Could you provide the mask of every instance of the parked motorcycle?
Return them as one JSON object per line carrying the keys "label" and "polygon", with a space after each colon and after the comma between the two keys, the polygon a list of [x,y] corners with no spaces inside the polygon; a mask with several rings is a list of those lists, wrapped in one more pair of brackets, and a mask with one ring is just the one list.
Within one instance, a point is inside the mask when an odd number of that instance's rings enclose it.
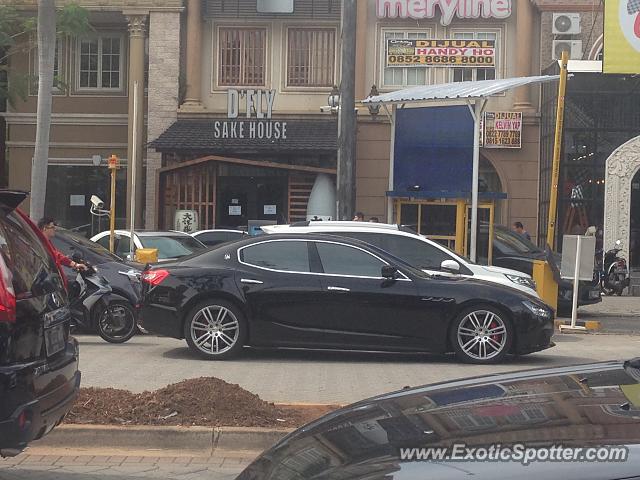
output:
{"label": "parked motorcycle", "polygon": [[624,290],[630,283],[629,272],[626,260],[618,255],[621,250],[621,241],[617,239],[615,247],[605,252],[601,250],[596,254],[599,256],[597,264],[598,278],[602,292],[607,295],[611,295],[615,294],[621,296]]}
{"label": "parked motorcycle", "polygon": [[70,307],[75,326],[81,326],[87,329],[94,330],[106,341],[112,343],[123,343],[129,340],[136,332],[136,314],[127,299],[113,292],[109,282],[99,273],[97,268],[79,258],[74,255],[73,260],[78,263],[83,263],[88,267],[86,271],[78,272],[75,279],[69,287],[70,297]]}

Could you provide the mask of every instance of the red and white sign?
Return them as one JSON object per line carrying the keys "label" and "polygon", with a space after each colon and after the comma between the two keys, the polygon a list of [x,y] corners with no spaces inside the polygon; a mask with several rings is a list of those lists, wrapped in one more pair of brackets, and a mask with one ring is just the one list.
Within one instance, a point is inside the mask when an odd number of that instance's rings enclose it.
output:
{"label": "red and white sign", "polygon": [[510,17],[512,12],[511,0],[377,0],[376,11],[378,18],[405,18],[420,19],[435,18],[439,13],[442,25],[449,25],[455,17],[462,19],[494,18],[503,19]]}

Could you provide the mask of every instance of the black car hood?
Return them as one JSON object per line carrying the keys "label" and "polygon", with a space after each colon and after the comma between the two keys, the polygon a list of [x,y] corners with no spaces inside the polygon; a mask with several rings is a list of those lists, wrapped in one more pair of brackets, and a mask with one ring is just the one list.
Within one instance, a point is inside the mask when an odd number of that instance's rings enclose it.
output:
{"label": "black car hood", "polygon": [[[332,413],[294,432],[260,457],[239,476],[238,480],[366,479],[371,480],[402,480],[467,478],[482,479],[512,479],[521,474],[537,479],[617,479],[640,475],[640,362],[634,363],[613,362],[486,376],[400,391],[360,402]],[[470,447],[523,443],[527,446],[547,446],[558,445],[584,447],[606,445],[624,445],[629,447],[629,456],[626,462],[588,464],[540,462],[525,466],[518,462],[439,462],[400,460],[400,448],[448,446],[462,442]]]}

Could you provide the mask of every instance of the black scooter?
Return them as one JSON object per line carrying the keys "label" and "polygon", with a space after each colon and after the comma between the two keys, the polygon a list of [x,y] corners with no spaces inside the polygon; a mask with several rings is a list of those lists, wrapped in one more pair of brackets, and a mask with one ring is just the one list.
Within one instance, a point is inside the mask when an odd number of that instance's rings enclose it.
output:
{"label": "black scooter", "polygon": [[621,296],[624,290],[629,285],[630,281],[626,259],[618,256],[618,253],[622,251],[620,247],[621,243],[618,239],[615,247],[607,251],[603,254],[600,273],[601,279],[601,290],[607,295],[611,295],[615,294]]}
{"label": "black scooter", "polygon": [[83,263],[88,267],[86,271],[78,272],[74,281],[69,285],[70,307],[75,326],[80,326],[86,329],[95,330],[106,341],[110,343],[123,343],[129,340],[136,332],[136,316],[127,299],[113,292],[109,282],[99,273],[97,268],[85,262],[75,254],[72,259],[77,263]]}

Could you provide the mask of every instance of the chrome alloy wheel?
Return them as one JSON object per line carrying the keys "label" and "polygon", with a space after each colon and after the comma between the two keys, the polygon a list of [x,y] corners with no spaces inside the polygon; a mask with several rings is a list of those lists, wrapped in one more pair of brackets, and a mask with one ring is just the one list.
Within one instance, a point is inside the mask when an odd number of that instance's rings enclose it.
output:
{"label": "chrome alloy wheel", "polygon": [[468,313],[459,324],[457,331],[457,340],[460,347],[466,355],[473,359],[480,360],[488,360],[500,354],[504,349],[507,342],[507,329],[503,320],[494,312],[483,310],[479,310]]}
{"label": "chrome alloy wheel", "polygon": [[208,355],[218,355],[226,352],[232,348],[238,340],[240,331],[239,328],[239,323],[234,313],[225,307],[217,305],[211,305],[203,308],[197,312],[191,320],[190,329],[190,334],[194,344],[199,350]]}

